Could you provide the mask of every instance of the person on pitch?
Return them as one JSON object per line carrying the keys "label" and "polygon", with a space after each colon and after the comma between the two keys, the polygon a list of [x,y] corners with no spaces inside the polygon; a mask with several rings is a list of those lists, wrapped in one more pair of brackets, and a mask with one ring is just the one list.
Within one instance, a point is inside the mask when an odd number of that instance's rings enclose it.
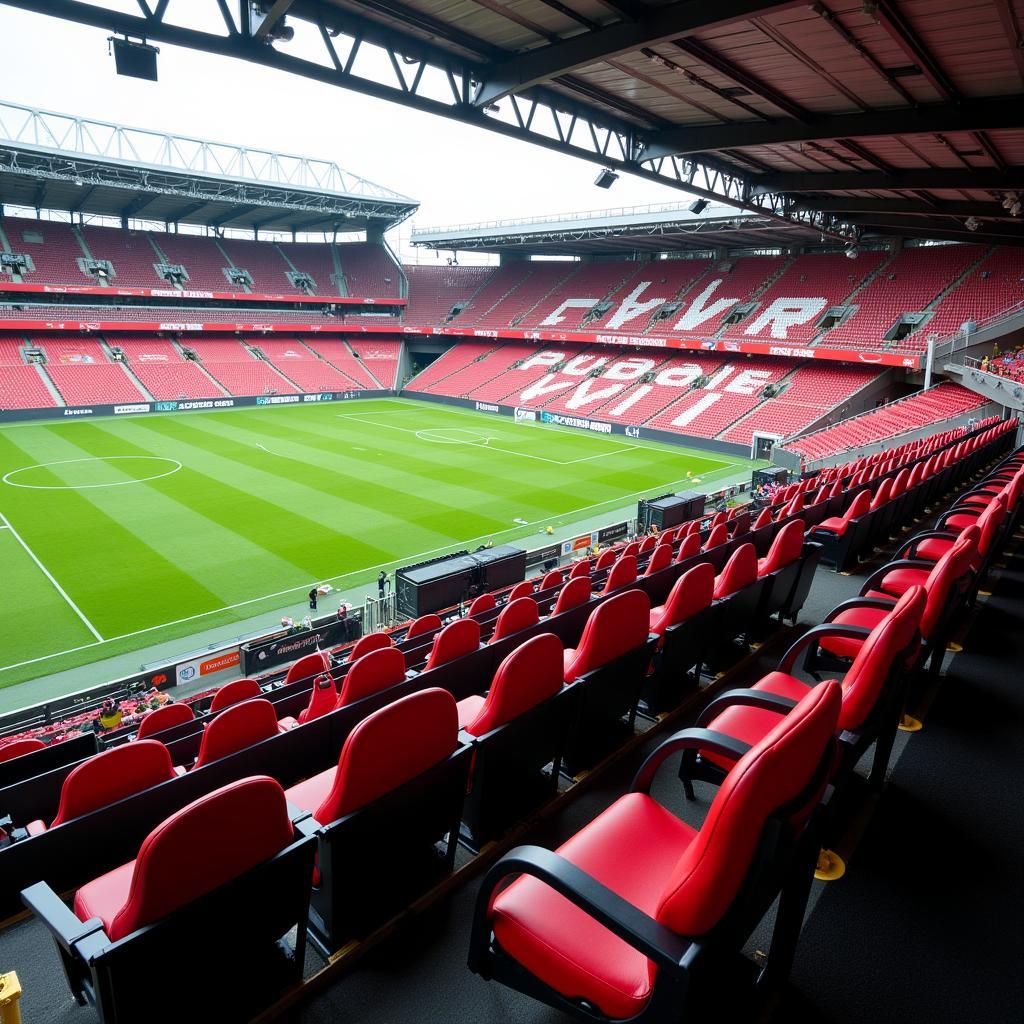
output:
{"label": "person on pitch", "polygon": [[309,606],[310,610],[315,611],[317,610],[318,591],[315,585],[310,591],[308,595],[309,601]]}

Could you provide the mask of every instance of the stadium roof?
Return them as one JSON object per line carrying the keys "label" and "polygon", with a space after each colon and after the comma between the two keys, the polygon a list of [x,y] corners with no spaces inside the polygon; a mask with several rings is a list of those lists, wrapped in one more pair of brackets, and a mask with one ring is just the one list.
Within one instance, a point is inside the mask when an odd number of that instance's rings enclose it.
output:
{"label": "stadium roof", "polygon": [[772,218],[746,214],[724,207],[711,207],[702,214],[693,213],[686,207],[678,204],[624,208],[432,228],[413,229],[411,244],[437,250],[560,255],[591,255],[678,252],[706,252],[719,249],[740,250],[819,244],[821,235],[811,224],[781,223]]}
{"label": "stadium roof", "polygon": [[239,229],[310,232],[361,231],[372,223],[385,228],[406,219],[419,207],[416,202],[346,171],[333,162],[161,133],[40,110],[0,101],[0,203],[31,208]]}
{"label": "stadium roof", "polygon": [[[210,32],[205,9],[190,15],[163,0],[139,1],[143,15],[123,14],[86,0],[0,0],[7,4],[130,35],[244,59],[391,100],[624,170],[769,217],[787,219],[800,211],[828,235],[848,238],[866,228],[892,235],[1023,243],[1016,192],[1024,189],[1024,139],[1020,98],[1024,76],[1021,0],[683,0],[667,3],[619,0],[264,0],[261,5],[219,3],[224,26]],[[391,60],[362,60],[373,46]],[[289,52],[288,36],[302,36]]]}

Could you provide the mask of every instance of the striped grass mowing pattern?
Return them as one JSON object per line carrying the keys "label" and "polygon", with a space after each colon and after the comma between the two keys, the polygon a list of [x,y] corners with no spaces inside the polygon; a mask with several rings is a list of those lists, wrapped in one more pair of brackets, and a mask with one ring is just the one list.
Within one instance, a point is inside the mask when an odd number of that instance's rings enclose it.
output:
{"label": "striped grass mowing pattern", "polygon": [[544,426],[525,426],[488,414],[404,400],[369,400],[278,408],[11,425],[0,432],[0,550],[5,572],[0,597],[0,686],[281,608],[316,581],[332,581],[340,588],[366,582],[379,570],[491,539],[497,542],[535,535],[545,524],[571,521],[685,484],[688,471],[708,485],[745,462],[669,446]]}

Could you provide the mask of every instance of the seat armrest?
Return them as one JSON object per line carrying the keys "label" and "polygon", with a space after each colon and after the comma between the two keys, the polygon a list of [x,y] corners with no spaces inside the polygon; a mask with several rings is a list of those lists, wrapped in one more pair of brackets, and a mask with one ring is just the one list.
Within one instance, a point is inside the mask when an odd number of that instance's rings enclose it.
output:
{"label": "seat armrest", "polygon": [[[68,908],[46,882],[39,882],[21,891],[21,899],[25,906],[37,916],[50,932],[60,947],[68,954],[74,956],[87,952],[87,948],[75,949],[84,943],[85,947],[97,948],[110,944],[99,918],[92,918],[84,923]],[[85,940],[94,939],[92,943]]]}
{"label": "seat armrest", "polygon": [[47,831],[47,824],[41,819],[37,819],[27,823],[25,830],[29,837],[35,836]]}
{"label": "seat armrest", "polygon": [[471,941],[470,969],[476,970],[489,944],[486,939],[490,932],[489,908],[502,882],[513,875],[528,875],[542,881],[629,945],[661,967],[678,970],[693,945],[690,940],[671,931],[578,867],[556,853],[536,846],[522,846],[514,849],[489,870],[480,888],[476,906]]}
{"label": "seat armrest", "polygon": [[897,558],[913,558],[916,552],[917,544],[924,540],[932,539],[950,540],[954,541],[960,536],[959,531],[934,529],[921,532],[910,538],[897,553]]}
{"label": "seat armrest", "polygon": [[666,758],[677,752],[687,749],[715,753],[733,760],[738,760],[750,749],[749,745],[726,734],[702,728],[693,727],[680,731],[662,742],[645,760],[635,775],[630,787],[630,792],[648,793],[659,768]]}
{"label": "seat armrest", "polygon": [[788,715],[796,706],[796,701],[764,690],[744,689],[735,689],[718,695],[697,717],[697,726],[704,726],[715,719],[727,708],[736,707],[759,708],[763,711],[775,711],[782,715]]}
{"label": "seat armrest", "polygon": [[825,623],[830,623],[837,616],[846,610],[857,608],[872,608],[891,612],[897,602],[895,595],[892,599],[884,598],[860,597],[848,599],[842,602],[830,611],[826,616]]}
{"label": "seat armrest", "polygon": [[978,518],[983,510],[973,507],[954,507],[944,512],[936,519],[935,526],[936,529],[942,529],[953,515],[965,516],[970,516],[974,518]]}
{"label": "seat armrest", "polygon": [[777,670],[792,675],[792,669],[800,653],[822,637],[837,637],[862,640],[870,635],[870,630],[862,627],[830,623],[816,626],[809,630],[792,644],[778,664]]}
{"label": "seat armrest", "polygon": [[[933,563],[920,559],[905,558],[901,557],[887,563],[871,574],[861,588],[861,596],[872,590],[886,590],[880,583],[888,573],[899,568],[916,568],[930,571],[933,567]],[[901,596],[894,593],[895,597]]]}

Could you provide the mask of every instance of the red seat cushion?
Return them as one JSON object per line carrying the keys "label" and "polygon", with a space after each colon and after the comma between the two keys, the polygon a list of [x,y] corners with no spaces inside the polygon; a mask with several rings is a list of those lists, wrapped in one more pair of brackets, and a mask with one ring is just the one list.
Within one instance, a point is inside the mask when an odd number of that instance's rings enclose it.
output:
{"label": "red seat cushion", "polygon": [[89,882],[78,890],[75,896],[73,907],[75,915],[84,922],[94,917],[100,918],[105,932],[110,935],[114,918],[127,900],[135,868],[135,861],[133,860]]}
{"label": "red seat cushion", "polygon": [[915,557],[930,561],[938,561],[952,546],[955,541],[937,538],[929,538],[920,542],[916,547]]}
{"label": "red seat cushion", "polygon": [[[889,614],[888,610],[872,608],[852,608],[842,612],[832,620],[832,624],[838,624],[862,627],[871,630]],[[854,658],[863,644],[863,640],[840,637],[824,637],[820,642],[820,646],[831,653],[844,658]],[[887,597],[890,595],[878,594],[876,596]]]}
{"label": "red seat cushion", "polygon": [[925,569],[911,568],[899,568],[885,574],[880,584],[880,588],[883,592],[887,592],[887,596],[899,596],[906,592],[910,587],[920,584],[924,584],[928,579],[929,571]]}
{"label": "red seat cushion", "polygon": [[[706,727],[713,731],[724,733],[750,745],[754,745],[778,724],[781,716],[777,712],[742,706],[735,706],[727,709]],[[763,677],[751,688],[799,701],[806,695],[809,687],[798,679],[783,672],[775,671]],[[703,752],[702,756],[725,770],[730,770],[735,762],[719,755]]]}
{"label": "red seat cushion", "polygon": [[831,517],[824,520],[815,527],[816,529],[829,531],[841,536],[845,533],[848,525],[847,520],[841,517]]}
{"label": "red seat cushion", "polygon": [[291,805],[314,814],[329,794],[335,780],[336,766],[332,767],[299,783],[285,791],[286,798]]}
{"label": "red seat cushion", "polygon": [[978,519],[977,515],[969,515],[966,513],[959,513],[954,516],[950,516],[946,519],[945,526],[952,530],[964,530],[969,526],[974,526]]}
{"label": "red seat cushion", "polygon": [[459,728],[463,729],[476,718],[485,702],[485,696],[475,695],[466,698],[457,703],[458,719]]}
{"label": "red seat cushion", "polygon": [[[649,960],[539,880],[523,876],[498,895],[492,909],[492,928],[501,948],[541,980],[568,998],[587,1000],[611,1018],[631,1018],[646,1006],[657,970]],[[644,794],[624,795],[565,844],[557,852],[651,917],[655,917],[669,878],[696,832]]]}

